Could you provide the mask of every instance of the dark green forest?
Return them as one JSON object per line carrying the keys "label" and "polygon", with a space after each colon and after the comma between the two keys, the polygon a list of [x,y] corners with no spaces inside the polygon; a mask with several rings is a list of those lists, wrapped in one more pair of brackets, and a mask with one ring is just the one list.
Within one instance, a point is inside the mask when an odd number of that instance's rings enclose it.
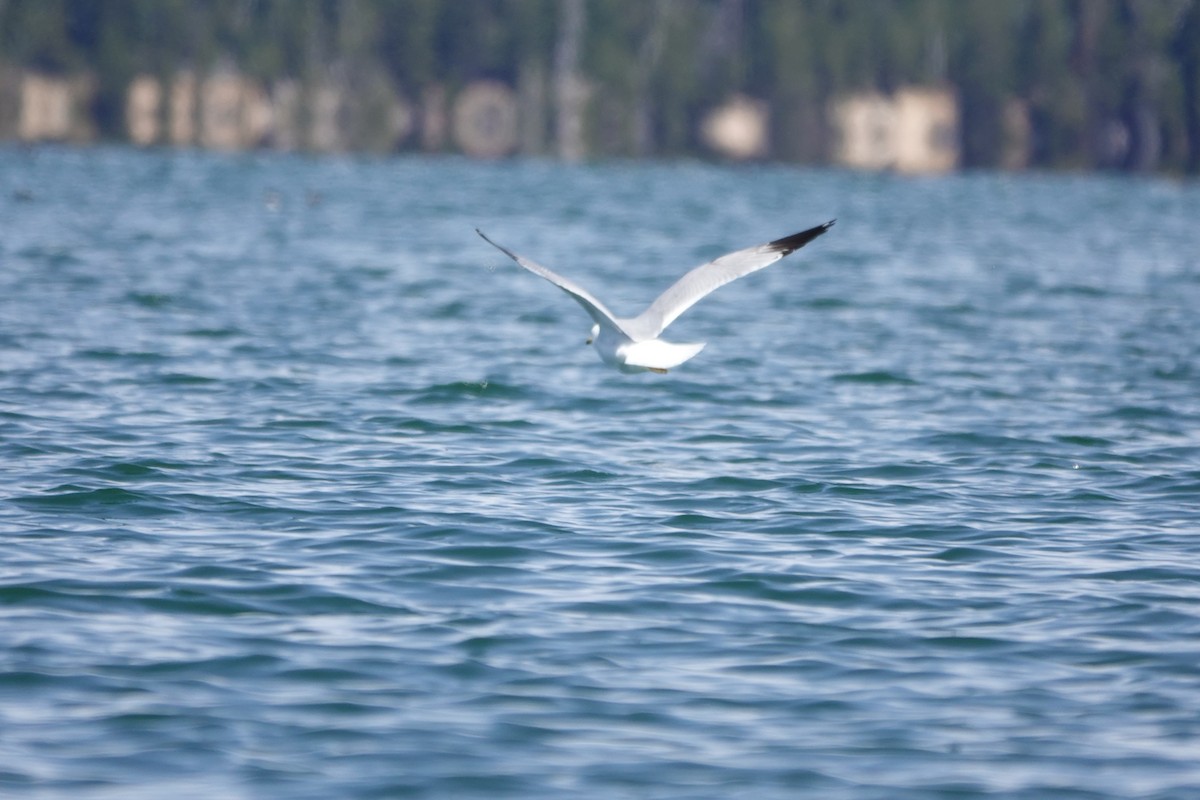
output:
{"label": "dark green forest", "polygon": [[1016,104],[1028,121],[1028,166],[1051,168],[1200,172],[1200,0],[585,0],[581,20],[570,21],[568,0],[0,0],[0,66],[52,74],[92,73],[97,86],[92,111],[100,138],[124,138],[123,97],[135,74],[167,76],[182,68],[203,72],[224,64],[266,83],[286,78],[306,83],[327,75],[385,74],[401,95],[417,99],[433,84],[452,92],[469,81],[486,78],[517,87],[531,75],[551,76],[563,64],[565,28],[576,23],[578,72],[589,88],[585,132],[589,152],[624,156],[696,154],[698,118],[735,92],[762,99],[771,109],[772,158],[814,163],[828,160],[827,109],[831,100],[846,93],[914,85],[949,87],[959,99],[961,165],[986,168],[1002,165],[1006,146],[1005,114]]}

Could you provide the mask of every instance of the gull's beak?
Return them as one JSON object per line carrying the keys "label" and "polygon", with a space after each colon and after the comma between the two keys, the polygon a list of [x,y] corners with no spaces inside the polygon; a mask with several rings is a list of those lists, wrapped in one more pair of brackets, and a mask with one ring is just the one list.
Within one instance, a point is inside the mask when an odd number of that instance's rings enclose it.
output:
{"label": "gull's beak", "polygon": [[595,324],[592,328],[590,333],[588,337],[585,342],[587,345],[591,345],[595,340],[598,336],[599,332],[599,325]]}

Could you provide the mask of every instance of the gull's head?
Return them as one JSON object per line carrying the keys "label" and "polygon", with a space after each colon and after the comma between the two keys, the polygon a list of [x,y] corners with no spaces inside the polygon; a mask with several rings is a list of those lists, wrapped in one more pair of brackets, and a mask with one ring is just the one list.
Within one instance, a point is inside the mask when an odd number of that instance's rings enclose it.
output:
{"label": "gull's head", "polygon": [[589,345],[593,344],[599,335],[600,329],[600,325],[598,324],[594,324],[585,343]]}

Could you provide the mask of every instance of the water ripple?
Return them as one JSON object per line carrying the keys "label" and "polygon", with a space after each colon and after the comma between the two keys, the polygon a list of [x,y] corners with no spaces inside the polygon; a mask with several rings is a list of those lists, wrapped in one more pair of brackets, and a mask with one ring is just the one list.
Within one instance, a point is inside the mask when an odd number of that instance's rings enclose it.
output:
{"label": "water ripple", "polygon": [[[14,205],[0,192],[0,467],[3,471],[0,684],[0,795],[19,797],[709,797],[1186,799],[1200,792],[1200,583],[1194,521],[1200,517],[1199,284],[1194,273],[1200,198],[1193,187],[1078,176],[957,176],[931,180],[759,167],[593,165],[144,152],[104,149],[0,151],[0,166],[57,199]],[[678,321],[678,339],[710,342],[702,356],[667,377],[608,371],[582,343],[590,321],[554,289],[478,248],[476,224],[578,279],[624,313],[649,300],[691,262],[835,214],[837,231],[778,266],[731,285]],[[321,207],[261,208],[267,187],[289,194],[320,186]],[[679,250],[705,219],[712,237]],[[1141,237],[1111,236],[1115,217]]]}

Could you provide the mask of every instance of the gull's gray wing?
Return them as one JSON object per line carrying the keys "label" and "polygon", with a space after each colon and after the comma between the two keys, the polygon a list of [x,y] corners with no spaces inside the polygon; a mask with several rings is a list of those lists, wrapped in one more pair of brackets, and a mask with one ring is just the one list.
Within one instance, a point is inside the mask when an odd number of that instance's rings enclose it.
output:
{"label": "gull's gray wing", "polygon": [[635,340],[655,338],[681,314],[712,291],[734,280],[773,264],[826,232],[837,220],[832,220],[819,226],[764,244],[729,253],[690,271],[659,296],[642,314],[627,323]]}
{"label": "gull's gray wing", "polygon": [[513,252],[489,239],[482,231],[476,229],[477,233],[486,241],[507,255],[522,267],[547,280],[568,294],[579,303],[597,324],[614,327],[624,332],[614,315],[598,300],[588,292],[573,282],[534,262]]}

